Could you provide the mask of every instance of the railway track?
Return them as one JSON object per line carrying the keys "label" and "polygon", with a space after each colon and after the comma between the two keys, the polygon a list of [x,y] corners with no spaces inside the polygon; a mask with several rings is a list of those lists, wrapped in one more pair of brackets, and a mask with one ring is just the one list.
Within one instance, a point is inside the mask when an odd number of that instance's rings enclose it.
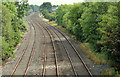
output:
{"label": "railway track", "polygon": [[[74,72],[75,77],[79,77],[77,75],[77,73],[74,66],[71,58],[68,51],[62,41],[58,34],[53,30],[52,30],[57,36],[59,39],[59,40],[62,44],[63,48],[64,48],[69,60],[71,65]],[[51,33],[52,33],[52,32],[51,31]]]}
{"label": "railway track", "polygon": [[[45,75],[46,69],[45,70],[46,66],[47,58],[46,45],[46,41],[44,43],[44,55],[43,53],[44,57],[44,61],[43,66],[42,77],[46,76]],[[47,40],[45,36],[45,32],[44,34],[42,27],[41,29],[43,33],[44,39],[44,40]],[[39,27],[41,27],[40,25]]]}
{"label": "railway track", "polygon": [[[30,35],[29,35],[28,41],[27,41],[26,47],[24,48],[22,55],[20,57],[17,63],[16,63],[15,68],[13,69],[12,74],[10,75],[10,77],[13,77],[14,73],[16,72],[16,70],[19,65],[22,59],[23,59],[23,57],[26,52],[27,49],[28,47],[30,42],[31,34],[33,32],[31,31],[31,27],[33,27],[35,34],[34,34],[34,37],[36,37],[36,31],[35,31],[35,27],[33,26],[33,24],[31,24],[31,26],[30,26]],[[32,49],[29,57],[29,60],[28,59],[27,66],[25,70],[25,73],[24,74],[26,77],[30,63],[34,53],[34,45],[35,45],[35,42],[37,42],[34,40],[34,43],[33,43]],[[29,21],[28,21],[29,22]],[[29,24],[30,24],[30,23]]]}
{"label": "railway track", "polygon": [[[32,58],[34,54],[35,45],[36,41],[34,39],[33,45],[29,59],[25,72],[24,76],[25,75],[26,76],[31,62]],[[34,29],[35,33],[34,37],[36,38],[36,31],[34,25],[32,23],[32,25]]]}
{"label": "railway track", "polygon": [[62,32],[55,27],[54,28],[54,29],[61,33],[69,43],[76,53],[83,64],[85,68],[90,76],[90,77],[94,77],[93,76],[89,69],[80,55],[76,49],[68,39]]}
{"label": "railway track", "polygon": [[46,40],[47,40],[44,32],[42,28],[41,29],[41,25],[40,27],[39,25],[35,23],[37,25],[38,25],[39,28],[42,32],[44,39],[44,49],[43,47],[44,51],[44,55],[43,53],[44,57],[44,60],[42,73],[42,77],[46,76],[45,75],[46,69],[47,57],[46,47],[47,49],[46,44]]}
{"label": "railway track", "polygon": [[[48,34],[50,37],[52,43],[54,55],[55,60],[56,72],[56,76],[58,77],[59,75],[58,69],[57,60],[56,50],[53,37],[48,29],[42,26],[41,26]],[[44,66],[43,70],[44,68],[44,70],[42,74],[43,77],[44,77],[46,68],[46,66]],[[38,24],[36,24],[39,25],[40,27],[41,23],[40,25]],[[46,60],[45,59],[45,61],[46,61]],[[45,65],[46,65],[46,64],[45,63]]]}
{"label": "railway track", "polygon": [[58,77],[59,75],[58,69],[57,60],[56,50],[53,37],[49,30],[48,29],[43,27],[48,33],[51,39],[52,44],[53,48],[54,56],[55,60],[56,72],[56,76]]}
{"label": "railway track", "polygon": [[44,59],[43,68],[42,73],[42,77],[46,76],[45,75],[46,69],[47,57],[46,47],[47,49],[46,44],[46,40],[47,40],[44,32],[42,28],[42,27],[36,23],[35,22],[35,21],[33,22],[37,25],[38,25],[38,26],[42,33],[44,38],[44,44],[43,42],[44,45],[43,50],[44,48],[43,52],[44,50],[44,55],[43,53]]}

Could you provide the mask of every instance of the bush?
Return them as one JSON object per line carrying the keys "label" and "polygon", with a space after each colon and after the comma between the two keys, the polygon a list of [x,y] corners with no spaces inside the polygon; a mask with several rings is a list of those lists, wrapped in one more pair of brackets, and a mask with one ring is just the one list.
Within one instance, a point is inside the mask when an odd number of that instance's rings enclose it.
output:
{"label": "bush", "polygon": [[[2,24],[1,22],[2,26],[2,37],[1,35],[2,41],[2,59],[5,60],[5,59],[10,57],[14,57],[14,55],[13,50],[14,50],[16,45],[21,41],[21,32],[25,32],[26,29],[24,25],[23,24],[23,17],[25,12],[24,11],[26,7],[26,6],[25,2],[24,4],[20,4],[20,6],[18,2],[3,2],[2,5]],[[23,7],[25,8],[22,8]]]}

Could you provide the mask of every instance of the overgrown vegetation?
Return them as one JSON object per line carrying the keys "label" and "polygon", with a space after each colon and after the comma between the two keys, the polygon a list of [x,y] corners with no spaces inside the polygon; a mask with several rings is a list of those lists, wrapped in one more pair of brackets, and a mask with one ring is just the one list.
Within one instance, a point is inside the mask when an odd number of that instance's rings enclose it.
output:
{"label": "overgrown vegetation", "polygon": [[[99,56],[99,60],[103,59],[101,58],[105,59],[109,60],[109,61],[111,65],[114,69],[114,70],[110,72],[118,73],[116,74],[120,73],[120,53],[120,21],[119,23],[120,15],[120,2],[87,2],[83,3],[76,3],[72,5],[63,5],[59,6],[57,10],[54,12],[57,14],[54,14],[56,19],[55,20],[58,25],[63,27],[64,28],[70,33],[79,41],[84,44],[92,51],[93,55],[97,55],[95,57]],[[103,62],[98,64],[106,64],[106,61],[102,60]],[[43,14],[46,19],[49,16],[46,16]],[[96,63],[100,62],[96,60]],[[116,71],[118,72],[113,72]],[[110,73],[109,75],[111,75]],[[103,58],[104,57],[106,58]]]}
{"label": "overgrown vegetation", "polygon": [[1,23],[2,27],[2,38],[1,36],[2,40],[2,60],[4,60],[9,57],[14,57],[14,53],[13,51],[18,43],[21,41],[21,34],[26,31],[26,27],[24,23],[22,22],[24,22],[23,18],[25,15],[25,7],[26,9],[28,5],[27,2],[23,1],[21,3],[19,2],[3,2],[2,5],[2,19]]}
{"label": "overgrown vegetation", "polygon": [[58,6],[53,5],[52,7],[52,4],[49,2],[44,2],[40,7],[40,11],[45,18],[48,19],[50,20],[48,21],[55,21],[55,15],[56,17],[55,13],[56,14],[52,9],[52,8],[56,8]]}

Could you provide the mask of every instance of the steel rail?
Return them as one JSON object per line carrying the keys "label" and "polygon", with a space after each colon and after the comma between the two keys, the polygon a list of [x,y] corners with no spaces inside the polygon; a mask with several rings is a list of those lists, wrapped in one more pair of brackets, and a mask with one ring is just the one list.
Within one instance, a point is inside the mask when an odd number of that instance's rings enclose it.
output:
{"label": "steel rail", "polygon": [[46,67],[45,69],[47,60],[47,54],[45,50],[46,50],[46,39],[45,34],[42,28],[39,24],[35,23],[37,25],[39,25],[37,26],[41,29],[44,39],[44,49],[43,47],[44,51],[44,55],[43,53],[44,57],[44,61],[43,66],[42,77],[46,76],[45,75]]}
{"label": "steel rail", "polygon": [[39,23],[41,26],[42,27],[46,30],[50,37],[52,43],[53,49],[55,60],[56,72],[56,76],[59,77],[58,67],[57,63],[57,59],[56,50],[54,42],[53,36],[49,31],[47,28],[46,26],[46,28],[41,25],[43,24]]}
{"label": "steel rail", "polygon": [[73,70],[75,75],[75,77],[78,77],[78,75],[76,71],[71,58],[69,54],[67,49],[63,43],[61,39],[58,35],[53,29],[52,32],[54,32],[57,36],[62,44],[62,45],[65,50],[69,60]]}
{"label": "steel rail", "polygon": [[34,36],[34,40],[31,52],[28,62],[25,72],[24,76],[25,75],[26,76],[31,62],[34,54],[35,53],[35,49],[34,51],[35,47],[36,39],[35,41],[36,37],[36,31],[34,25],[31,23],[34,29],[34,33],[35,31]]}
{"label": "steel rail", "polygon": [[13,76],[16,70],[22,59],[27,49],[30,42],[31,34],[32,33],[31,30],[31,25],[30,27],[30,31],[29,38],[27,42],[26,46],[23,50],[23,52],[16,64],[14,69],[13,69],[12,73],[10,77],[14,77]]}

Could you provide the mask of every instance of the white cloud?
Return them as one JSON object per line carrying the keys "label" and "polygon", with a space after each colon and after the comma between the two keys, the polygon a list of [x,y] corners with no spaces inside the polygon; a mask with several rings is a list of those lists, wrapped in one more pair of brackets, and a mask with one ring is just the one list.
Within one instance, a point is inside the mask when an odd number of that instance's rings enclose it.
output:
{"label": "white cloud", "polygon": [[31,4],[36,5],[40,5],[44,2],[51,2],[53,4],[51,5],[55,5],[68,4],[73,4],[74,3],[83,2],[85,0],[28,0],[28,3]]}

